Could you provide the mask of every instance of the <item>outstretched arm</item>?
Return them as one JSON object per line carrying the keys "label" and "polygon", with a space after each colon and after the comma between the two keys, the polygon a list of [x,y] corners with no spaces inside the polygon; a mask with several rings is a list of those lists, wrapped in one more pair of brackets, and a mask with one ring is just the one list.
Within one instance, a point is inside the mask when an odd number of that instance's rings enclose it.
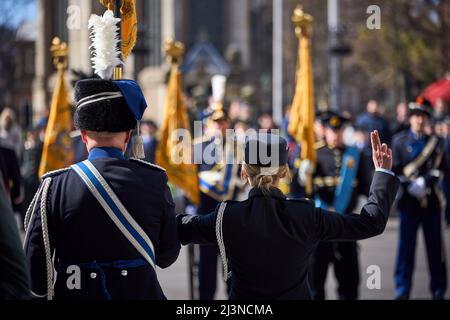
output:
{"label": "outstretched arm", "polygon": [[217,215],[216,211],[206,215],[190,215],[182,214],[177,216],[178,230],[179,237],[181,244],[185,245],[190,243],[201,244],[211,244],[216,242],[216,238],[215,227]]}
{"label": "outstretched arm", "polygon": [[362,209],[360,214],[343,215],[330,212],[317,208],[314,214],[314,222],[316,229],[316,236],[317,240],[357,240],[372,237],[382,233],[384,231],[389,215],[390,211],[399,187],[399,181],[391,171],[392,165],[392,150],[385,144],[381,144],[378,131],[371,132],[372,150],[372,158],[376,171],[374,175],[370,189],[368,201]]}

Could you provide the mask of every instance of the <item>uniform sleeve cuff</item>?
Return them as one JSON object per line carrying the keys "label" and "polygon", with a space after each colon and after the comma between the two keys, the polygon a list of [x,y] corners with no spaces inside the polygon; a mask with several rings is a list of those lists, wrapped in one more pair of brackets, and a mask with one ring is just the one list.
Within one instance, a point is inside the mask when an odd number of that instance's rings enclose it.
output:
{"label": "uniform sleeve cuff", "polygon": [[395,173],[390,170],[389,170],[382,168],[377,168],[376,171],[379,172],[383,172],[393,176],[395,176]]}

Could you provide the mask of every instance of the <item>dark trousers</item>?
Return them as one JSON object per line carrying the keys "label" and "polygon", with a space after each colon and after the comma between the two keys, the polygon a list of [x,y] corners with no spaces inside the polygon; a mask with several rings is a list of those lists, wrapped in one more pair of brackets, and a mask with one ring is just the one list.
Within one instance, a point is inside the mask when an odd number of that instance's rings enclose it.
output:
{"label": "dark trousers", "polygon": [[358,298],[359,274],[359,266],[357,248],[357,244],[354,240],[347,242],[320,242],[313,255],[310,266],[310,283],[312,287],[312,295],[314,300],[324,300],[326,296],[325,293],[325,285],[329,264],[333,264],[334,268],[334,273],[338,283],[338,291],[339,299],[344,300],[354,300]]}
{"label": "dark trousers", "polygon": [[397,256],[395,274],[396,292],[397,296],[409,296],[412,286],[412,279],[414,268],[415,255],[417,232],[419,226],[422,226],[424,234],[426,248],[427,252],[430,281],[429,288],[434,298],[442,298],[445,293],[447,285],[445,255],[442,243],[441,220],[441,216],[439,212],[425,212],[423,211],[418,213],[400,212],[400,230]]}
{"label": "dark trousers", "polygon": [[442,184],[442,187],[444,195],[446,202],[445,215],[445,219],[447,224],[450,225],[450,182],[446,182],[445,180]]}
{"label": "dark trousers", "polygon": [[217,263],[218,259],[219,249],[217,245],[200,245],[199,278],[199,300],[213,300],[216,291],[217,283]]}

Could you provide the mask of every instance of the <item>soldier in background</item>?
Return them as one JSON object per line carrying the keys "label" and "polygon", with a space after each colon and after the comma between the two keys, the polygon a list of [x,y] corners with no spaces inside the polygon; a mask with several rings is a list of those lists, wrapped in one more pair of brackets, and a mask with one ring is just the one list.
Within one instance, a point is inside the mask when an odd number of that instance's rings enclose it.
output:
{"label": "soldier in background", "polygon": [[[235,187],[238,173],[238,165],[233,158],[227,159],[229,153],[234,145],[234,141],[226,141],[226,130],[229,129],[230,123],[228,116],[225,110],[221,109],[213,112],[208,121],[207,135],[197,138],[194,142],[194,161],[199,164],[200,200],[200,204],[197,210],[197,214],[201,215],[205,215],[213,212],[221,201],[234,199],[237,191]],[[199,300],[210,300],[214,299],[217,285],[217,265],[219,250],[217,245],[209,244],[205,245],[200,245],[199,268]],[[218,154],[222,152],[223,158]]]}
{"label": "soldier in background", "polygon": [[409,115],[410,129],[397,134],[393,140],[393,153],[394,157],[393,170],[399,177],[402,185],[402,190],[398,204],[398,208],[400,212],[400,228],[398,248],[395,271],[395,279],[397,299],[409,299],[412,286],[412,279],[414,267],[417,231],[419,227],[423,228],[430,274],[430,289],[433,299],[443,299],[447,288],[447,280],[445,258],[443,247],[441,227],[441,212],[443,208],[440,200],[439,181],[443,175],[448,175],[448,163],[446,159],[444,140],[434,135],[426,135],[426,126],[431,117],[432,111],[431,104],[420,96],[416,102],[409,103]]}
{"label": "soldier in background", "polygon": [[[316,206],[325,210],[338,212],[342,214],[351,214],[356,208],[359,195],[368,195],[372,175],[365,170],[367,165],[364,163],[366,159],[358,148],[351,146],[345,146],[343,142],[343,132],[347,119],[340,114],[330,111],[324,116],[323,123],[325,127],[324,135],[325,143],[317,148],[317,163],[313,175],[313,186]],[[326,298],[324,287],[329,265],[333,265],[338,284],[338,295],[340,300],[353,300],[358,298],[359,274],[358,250],[356,241],[349,241],[345,242],[320,242],[311,260],[311,272],[313,299],[322,300]],[[300,183],[305,184],[307,174],[311,170],[300,165],[299,172]]]}

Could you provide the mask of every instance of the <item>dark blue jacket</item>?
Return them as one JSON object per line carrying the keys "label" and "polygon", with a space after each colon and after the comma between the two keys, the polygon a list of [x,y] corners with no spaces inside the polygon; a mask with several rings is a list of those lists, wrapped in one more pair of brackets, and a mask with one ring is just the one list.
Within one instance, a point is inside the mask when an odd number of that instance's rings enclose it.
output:
{"label": "dark blue jacket", "polygon": [[419,166],[414,174],[415,178],[420,177],[424,177],[426,182],[426,186],[428,190],[425,203],[416,198],[407,192],[407,189],[412,180],[404,175],[403,171],[406,166],[419,156],[429,141],[431,136],[424,135],[420,138],[416,137],[411,130],[406,130],[394,136],[392,145],[393,155],[393,170],[399,177],[402,184],[402,190],[398,205],[398,209],[408,212],[413,212],[417,213],[424,212],[440,212],[441,208],[439,198],[436,192],[438,187],[438,182],[449,170],[445,152],[445,145],[443,139],[439,138],[437,143],[431,154],[423,164]]}
{"label": "dark blue jacket", "polygon": [[[132,266],[138,261],[142,261],[142,256],[119,230],[73,169],[68,169],[43,176],[52,178],[47,205],[50,244],[55,255],[55,267],[58,272],[55,285],[55,299],[164,299],[165,297],[158,282],[157,275],[151,266],[145,263]],[[162,268],[170,266],[176,259],[179,253],[180,246],[177,234],[173,200],[167,184],[167,175],[163,169],[143,162],[116,158],[107,156],[90,160],[108,183],[131,215],[152,241],[155,250],[156,264]],[[37,295],[44,295],[46,291],[46,268],[41,224],[40,201],[33,213],[25,240],[25,249],[31,270],[32,290]],[[71,275],[68,268],[75,265],[81,268],[81,289],[69,289],[66,282]],[[127,266],[130,261],[134,262]]]}

